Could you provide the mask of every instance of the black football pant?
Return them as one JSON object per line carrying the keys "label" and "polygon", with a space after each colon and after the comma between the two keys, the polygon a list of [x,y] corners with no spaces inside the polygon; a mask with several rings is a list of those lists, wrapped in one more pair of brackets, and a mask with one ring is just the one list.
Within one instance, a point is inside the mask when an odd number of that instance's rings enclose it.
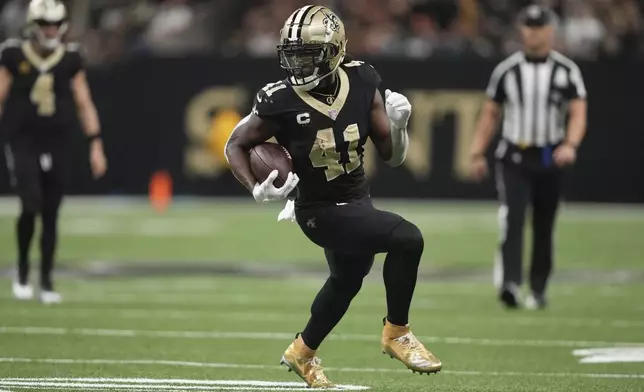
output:
{"label": "black football pant", "polygon": [[424,246],[422,234],[417,227],[396,214],[375,209],[369,197],[352,203],[312,208],[296,211],[297,220],[302,230],[309,239],[324,249],[325,254],[330,270],[330,275],[323,287],[316,297],[311,307],[311,317],[302,334],[303,341],[312,349],[316,349],[343,317],[353,299],[361,289],[364,277],[370,272],[376,253],[387,253],[384,265],[383,276],[387,295],[387,320],[396,325],[406,325],[417,278],[418,267]]}
{"label": "black football pant", "polygon": [[530,288],[534,294],[544,295],[553,267],[553,237],[558,206],[562,190],[563,171],[555,166],[552,160],[552,152],[555,147],[547,148],[532,148],[522,149],[511,145],[496,163],[496,184],[500,203],[499,220],[501,231],[501,240],[495,268],[495,283],[500,287],[521,286],[523,278],[523,265],[522,261],[525,217],[528,205],[532,205],[532,246],[530,272]]}
{"label": "black football pant", "polygon": [[45,290],[54,290],[51,276],[54,265],[54,257],[57,241],[57,231],[58,213],[63,195],[65,179],[65,156],[62,151],[22,147],[14,148],[7,146],[5,151],[12,184],[20,200],[21,210],[16,226],[18,251],[18,279],[21,284],[27,284],[29,280],[29,251],[35,228],[36,217],[40,216],[42,223],[42,230],[40,239],[41,261],[40,280],[41,288]]}

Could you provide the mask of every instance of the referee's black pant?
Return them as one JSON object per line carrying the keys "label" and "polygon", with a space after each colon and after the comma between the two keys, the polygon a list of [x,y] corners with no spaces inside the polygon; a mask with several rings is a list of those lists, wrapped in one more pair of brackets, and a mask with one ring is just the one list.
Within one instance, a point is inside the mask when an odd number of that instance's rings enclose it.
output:
{"label": "referee's black pant", "polygon": [[502,139],[496,153],[496,181],[499,200],[501,204],[499,212],[499,221],[501,229],[500,249],[497,255],[495,270],[495,284],[501,289],[512,285],[521,286],[523,279],[523,252],[524,224],[528,205],[532,205],[532,245],[530,275],[530,287],[534,295],[544,296],[547,283],[553,269],[553,235],[558,205],[562,189],[563,170],[557,167],[553,161],[552,154],[556,146],[523,148]]}

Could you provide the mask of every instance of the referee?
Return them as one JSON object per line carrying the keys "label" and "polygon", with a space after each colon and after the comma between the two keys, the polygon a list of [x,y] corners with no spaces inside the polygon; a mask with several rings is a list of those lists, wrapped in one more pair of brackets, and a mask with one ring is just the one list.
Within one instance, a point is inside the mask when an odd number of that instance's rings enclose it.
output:
{"label": "referee", "polygon": [[545,308],[547,283],[553,267],[553,233],[557,209],[562,189],[563,169],[575,162],[577,150],[586,132],[586,91],[580,70],[575,63],[553,49],[555,15],[548,9],[534,5],[527,8],[521,13],[519,21],[524,50],[510,56],[499,64],[492,73],[486,93],[489,98],[483,107],[471,148],[471,168],[474,179],[481,180],[488,174],[488,167],[485,154],[503,112],[502,134],[495,153],[495,175],[500,206],[499,217],[501,236],[494,271],[494,280],[502,303],[510,309],[522,306],[519,291],[522,281],[523,229],[528,204],[532,205],[532,226],[533,244],[529,277],[530,291],[524,305],[530,309]]}

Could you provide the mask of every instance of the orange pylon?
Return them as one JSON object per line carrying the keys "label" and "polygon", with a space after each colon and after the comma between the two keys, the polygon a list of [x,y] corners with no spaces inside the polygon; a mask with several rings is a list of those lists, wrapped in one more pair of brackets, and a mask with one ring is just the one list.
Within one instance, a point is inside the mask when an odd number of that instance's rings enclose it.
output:
{"label": "orange pylon", "polygon": [[162,213],[166,211],[172,200],[172,179],[170,175],[167,171],[157,171],[152,175],[149,186],[149,199],[152,206],[158,213]]}

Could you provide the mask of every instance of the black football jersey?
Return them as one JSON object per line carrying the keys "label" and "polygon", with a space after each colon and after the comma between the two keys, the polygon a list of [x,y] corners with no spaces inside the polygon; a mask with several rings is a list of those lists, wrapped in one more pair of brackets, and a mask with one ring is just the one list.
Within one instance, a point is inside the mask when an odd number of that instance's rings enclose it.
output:
{"label": "black football jersey", "polygon": [[312,94],[296,90],[286,80],[269,84],[259,91],[255,99],[253,112],[259,116],[270,120],[280,126],[276,136],[277,141],[289,151],[293,161],[294,171],[300,178],[296,203],[297,208],[313,205],[346,202],[362,198],[370,194],[363,166],[364,145],[371,131],[370,115],[376,90],[380,82],[380,77],[373,67],[361,61],[347,61],[338,68],[337,75],[339,83],[336,95],[319,101]]}
{"label": "black football jersey", "polygon": [[0,48],[0,66],[5,67],[12,77],[12,84],[4,105],[0,126],[0,131],[9,135],[9,140],[16,142],[26,142],[30,144],[47,144],[61,142],[67,129],[76,119],[76,108],[73,97],[71,85],[72,78],[83,69],[83,61],[78,44],[62,44],[44,58],[34,48],[29,40],[7,40]]}

